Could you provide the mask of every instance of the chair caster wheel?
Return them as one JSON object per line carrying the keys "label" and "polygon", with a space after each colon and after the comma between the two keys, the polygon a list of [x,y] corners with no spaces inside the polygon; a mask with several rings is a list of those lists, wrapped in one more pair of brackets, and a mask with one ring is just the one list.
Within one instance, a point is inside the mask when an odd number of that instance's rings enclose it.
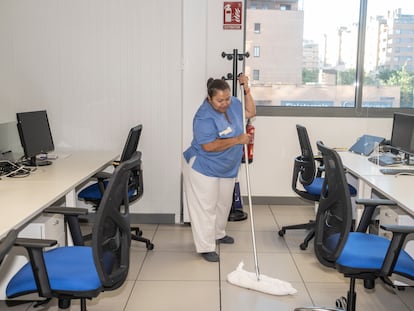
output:
{"label": "chair caster wheel", "polygon": [[303,243],[300,244],[300,249],[302,250],[306,250],[308,246],[307,244]]}
{"label": "chair caster wheel", "polygon": [[287,230],[282,229],[278,231],[279,236],[282,237],[285,235],[286,231]]}
{"label": "chair caster wheel", "polygon": [[154,244],[152,243],[148,243],[147,246],[147,250],[153,250],[154,248]]}

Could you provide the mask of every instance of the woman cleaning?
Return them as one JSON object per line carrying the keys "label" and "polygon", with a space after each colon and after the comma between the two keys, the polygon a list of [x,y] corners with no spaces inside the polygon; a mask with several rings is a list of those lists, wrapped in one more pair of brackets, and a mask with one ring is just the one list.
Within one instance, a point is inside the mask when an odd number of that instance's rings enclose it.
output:
{"label": "woman cleaning", "polygon": [[[201,254],[204,259],[211,262],[219,262],[219,256],[216,251],[216,243],[223,243],[230,244],[234,243],[234,239],[226,234],[225,230],[231,206],[234,186],[241,162],[243,151],[243,145],[249,143],[250,136],[244,133],[242,103],[238,98],[231,95],[230,85],[224,80],[210,78],[207,82],[207,96],[197,111],[193,119],[193,139],[191,145],[183,154],[185,162],[183,167],[184,187],[191,224],[196,251]],[[256,115],[256,107],[248,85],[248,77],[242,74],[239,77],[239,83],[244,86],[245,116],[248,120]]]}

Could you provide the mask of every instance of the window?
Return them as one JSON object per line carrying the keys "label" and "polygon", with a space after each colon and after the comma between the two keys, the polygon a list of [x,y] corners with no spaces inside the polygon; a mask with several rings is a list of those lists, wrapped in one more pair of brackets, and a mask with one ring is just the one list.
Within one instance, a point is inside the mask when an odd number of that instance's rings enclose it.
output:
{"label": "window", "polygon": [[260,57],[260,48],[259,46],[255,46],[253,50],[253,56],[256,57]]}
{"label": "window", "polygon": [[[413,94],[414,90],[414,2],[403,0],[378,0],[374,1],[360,0],[314,0],[310,1],[302,0],[246,0],[246,50],[254,56],[246,59],[244,71],[253,78],[251,83],[258,106],[262,105],[266,107],[257,111],[282,111],[294,115],[303,114],[314,115],[316,111],[351,116],[360,113],[362,108],[385,115],[387,110],[406,108],[414,108]],[[365,41],[358,51],[358,40],[364,37]],[[266,33],[261,33],[261,26],[266,28]],[[364,20],[359,20],[361,10]],[[298,111],[297,106],[306,107]],[[269,109],[271,106],[280,110]],[[359,35],[364,30],[364,36]]]}
{"label": "window", "polygon": [[[362,107],[378,107],[379,104],[382,108],[414,108],[413,96],[414,74],[414,69],[412,60],[414,55],[413,45],[414,37],[414,6],[412,2],[404,1],[395,1],[391,2],[384,0],[376,0],[375,4],[368,4],[367,11],[367,20],[365,48],[364,81],[362,94]],[[381,31],[376,34],[375,31]]]}
{"label": "window", "polygon": [[280,6],[280,10],[282,11],[291,10],[291,5],[287,4],[281,4]]}
{"label": "window", "polygon": [[259,81],[260,79],[260,71],[256,69],[254,70],[253,71],[253,81]]}

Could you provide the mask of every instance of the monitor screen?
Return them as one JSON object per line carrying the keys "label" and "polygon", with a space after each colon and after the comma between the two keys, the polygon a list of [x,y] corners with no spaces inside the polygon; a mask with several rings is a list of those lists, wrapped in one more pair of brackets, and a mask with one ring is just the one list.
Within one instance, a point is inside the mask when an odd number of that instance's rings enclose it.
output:
{"label": "monitor screen", "polygon": [[37,111],[17,113],[17,126],[20,138],[21,144],[23,148],[25,157],[28,162],[25,164],[34,166],[50,164],[50,161],[38,161],[36,158],[37,155],[49,152],[54,150],[54,145],[46,111],[42,110],[43,111]]}
{"label": "monitor screen", "polygon": [[391,142],[391,146],[406,154],[410,154],[414,155],[414,115],[399,113],[394,113],[393,126],[392,131]]}

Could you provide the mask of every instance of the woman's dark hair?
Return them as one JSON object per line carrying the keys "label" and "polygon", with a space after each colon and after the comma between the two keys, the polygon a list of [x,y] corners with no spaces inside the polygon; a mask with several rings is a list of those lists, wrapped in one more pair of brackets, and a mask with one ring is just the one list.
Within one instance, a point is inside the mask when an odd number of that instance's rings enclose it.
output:
{"label": "woman's dark hair", "polygon": [[229,85],[226,81],[221,79],[217,79],[209,78],[207,82],[207,93],[210,98],[214,96],[217,92],[217,91],[221,91],[230,90],[230,86]]}

